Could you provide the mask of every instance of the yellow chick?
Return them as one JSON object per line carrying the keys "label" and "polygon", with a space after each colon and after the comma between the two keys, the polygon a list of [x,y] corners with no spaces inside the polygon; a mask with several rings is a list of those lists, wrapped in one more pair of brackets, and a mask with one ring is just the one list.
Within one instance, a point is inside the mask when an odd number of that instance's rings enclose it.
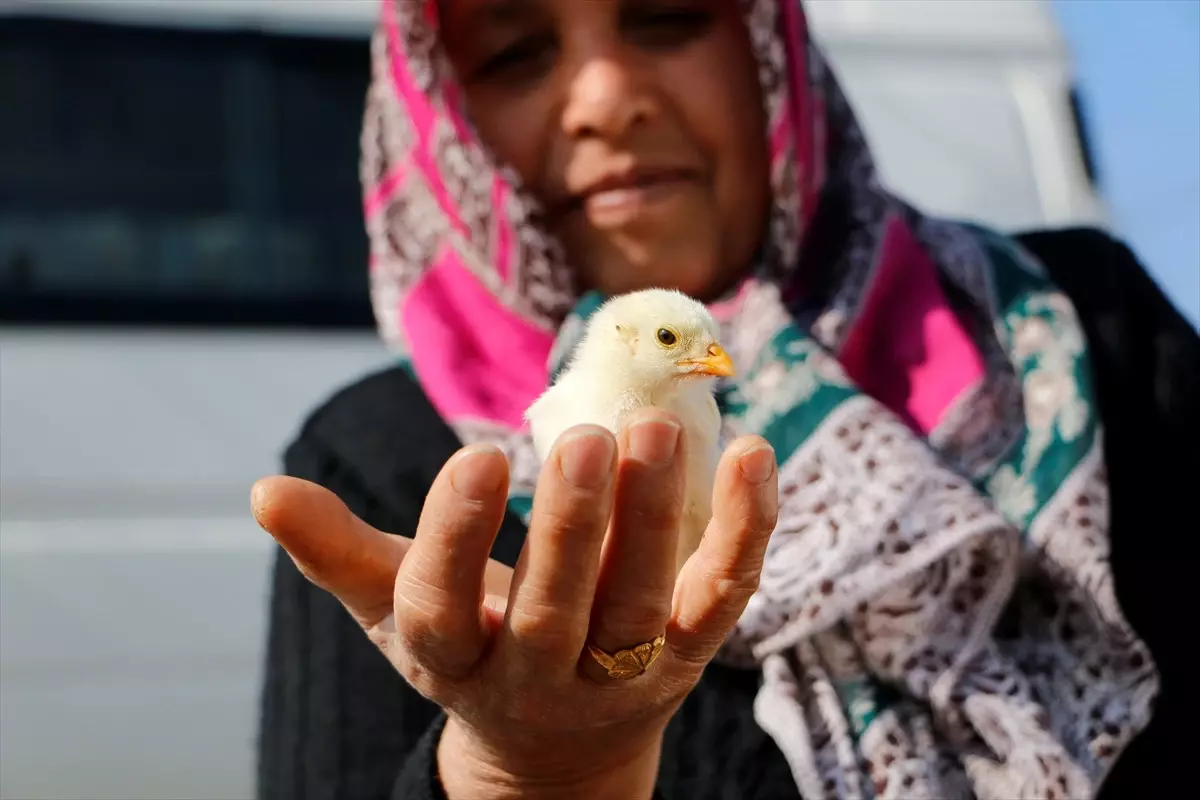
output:
{"label": "yellow chick", "polygon": [[678,569],[696,549],[712,516],[711,498],[720,449],[721,418],[713,395],[716,377],[733,376],[735,367],[718,340],[718,326],[704,305],[676,290],[649,289],[612,297],[589,318],[584,335],[558,379],[526,411],[535,450],[543,462],[560,434],[576,424],[597,424],[617,434],[632,411],[651,406],[673,413],[681,421],[687,445],[686,492],[677,563]]}

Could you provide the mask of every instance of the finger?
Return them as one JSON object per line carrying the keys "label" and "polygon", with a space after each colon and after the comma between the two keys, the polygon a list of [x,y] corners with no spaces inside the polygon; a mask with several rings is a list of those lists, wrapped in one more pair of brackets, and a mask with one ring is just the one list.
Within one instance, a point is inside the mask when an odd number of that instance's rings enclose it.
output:
{"label": "finger", "polygon": [[259,480],[251,490],[251,505],[254,518],[287,552],[305,577],[338,598],[364,629],[369,628],[391,612],[395,577],[412,540],[378,531],[354,515],[334,493],[317,484],[291,477],[277,476]]}
{"label": "finger", "polygon": [[[592,612],[589,645],[610,653],[634,647],[663,635],[671,611],[685,484],[686,444],[678,419],[659,410],[647,410],[639,414],[622,433],[613,517],[601,558],[600,572]],[[610,680],[606,669],[592,656],[584,654],[584,673],[596,679]]]}
{"label": "finger", "polygon": [[599,565],[599,555],[613,504],[616,443],[610,431],[594,425],[582,425],[569,430],[560,437],[539,475],[526,543],[515,568],[505,624],[506,634],[500,639],[501,657],[517,672],[536,671],[543,675],[551,668],[573,669],[585,639]]}
{"label": "finger", "polygon": [[485,566],[505,509],[509,474],[507,460],[497,448],[486,444],[461,449],[442,469],[428,492],[413,543],[395,579],[395,623],[403,657],[414,659],[425,670],[450,678],[460,677],[471,669],[482,653],[489,633],[482,608]]}
{"label": "finger", "polygon": [[747,436],[735,441],[723,455],[716,476],[713,499],[714,515],[699,548],[680,573],[667,637],[673,657],[698,665],[706,664],[716,653],[757,589],[767,544],[776,524],[778,511],[778,472],[773,449],[761,437]]}

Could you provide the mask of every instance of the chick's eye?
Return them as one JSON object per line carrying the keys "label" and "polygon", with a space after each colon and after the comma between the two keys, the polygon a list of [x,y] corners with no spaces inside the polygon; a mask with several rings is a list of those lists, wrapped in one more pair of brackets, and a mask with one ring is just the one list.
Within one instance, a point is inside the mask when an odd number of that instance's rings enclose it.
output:
{"label": "chick's eye", "polygon": [[663,346],[673,346],[677,341],[677,337],[674,332],[666,328],[659,328],[656,334],[657,339]]}

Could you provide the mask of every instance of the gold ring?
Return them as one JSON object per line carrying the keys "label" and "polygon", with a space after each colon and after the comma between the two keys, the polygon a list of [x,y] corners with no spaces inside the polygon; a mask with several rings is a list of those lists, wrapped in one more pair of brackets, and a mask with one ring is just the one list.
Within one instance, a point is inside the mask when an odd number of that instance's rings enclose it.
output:
{"label": "gold ring", "polygon": [[665,644],[665,635],[660,635],[653,640],[639,644],[632,648],[620,650],[614,653],[609,653],[589,643],[587,648],[592,657],[607,670],[609,676],[616,679],[625,680],[635,678],[643,674],[659,656]]}

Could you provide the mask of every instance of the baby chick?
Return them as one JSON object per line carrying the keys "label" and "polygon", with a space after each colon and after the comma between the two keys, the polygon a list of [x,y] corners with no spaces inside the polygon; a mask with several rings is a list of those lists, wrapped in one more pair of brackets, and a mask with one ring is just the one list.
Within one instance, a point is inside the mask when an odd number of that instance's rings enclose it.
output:
{"label": "baby chick", "polygon": [[571,426],[588,423],[602,426],[616,434],[633,411],[649,405],[673,413],[681,421],[687,446],[686,491],[677,562],[677,570],[696,549],[711,517],[711,496],[719,455],[721,418],[713,395],[715,378],[734,375],[734,364],[719,343],[716,323],[703,305],[677,290],[649,289],[616,296],[600,307],[588,321],[584,335],[558,379],[525,411],[538,457],[544,461],[557,438]]}

